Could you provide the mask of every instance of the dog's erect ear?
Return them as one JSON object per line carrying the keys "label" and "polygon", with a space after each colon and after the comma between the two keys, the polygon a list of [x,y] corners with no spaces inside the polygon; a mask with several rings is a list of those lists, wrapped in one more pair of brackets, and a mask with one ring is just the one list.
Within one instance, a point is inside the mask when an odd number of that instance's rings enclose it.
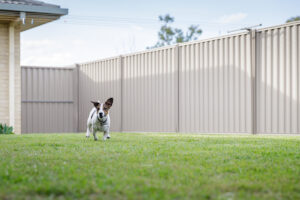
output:
{"label": "dog's erect ear", "polygon": [[92,102],[94,106],[98,109],[100,108],[100,103],[98,102],[91,101],[91,104]]}
{"label": "dog's erect ear", "polygon": [[113,98],[110,98],[106,100],[105,105],[108,109],[113,105]]}

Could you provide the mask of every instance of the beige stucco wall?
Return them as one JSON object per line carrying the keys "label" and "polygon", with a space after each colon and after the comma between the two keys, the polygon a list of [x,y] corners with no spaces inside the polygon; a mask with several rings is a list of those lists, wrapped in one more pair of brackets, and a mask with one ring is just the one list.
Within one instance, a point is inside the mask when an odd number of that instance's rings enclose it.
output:
{"label": "beige stucco wall", "polygon": [[[0,123],[9,124],[9,24],[0,23]],[[15,119],[14,132],[20,135],[21,131],[21,87],[20,82],[21,84],[20,67],[20,30],[18,26],[16,26],[15,29],[15,87]]]}

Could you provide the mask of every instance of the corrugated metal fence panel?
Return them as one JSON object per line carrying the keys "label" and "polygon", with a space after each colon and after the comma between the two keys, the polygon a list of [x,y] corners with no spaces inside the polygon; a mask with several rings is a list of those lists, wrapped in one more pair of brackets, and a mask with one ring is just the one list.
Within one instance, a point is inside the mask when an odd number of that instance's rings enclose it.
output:
{"label": "corrugated metal fence panel", "polygon": [[[25,133],[62,132],[72,132],[76,131],[74,127],[76,123],[73,116],[78,114],[74,108],[74,87],[74,68],[67,69],[65,68],[49,68],[27,67],[22,67],[22,132]],[[58,100],[61,103],[57,103]]]}
{"label": "corrugated metal fence panel", "polygon": [[[92,107],[91,100],[99,100],[103,102],[110,97],[114,97],[114,104],[111,111],[112,125],[112,131],[144,131],[181,132],[250,133],[252,129],[252,117],[257,120],[257,133],[300,133],[300,22],[296,22],[274,27],[265,28],[257,31],[255,49],[250,46],[254,44],[248,32],[161,48],[83,64],[79,64],[79,74],[72,76],[72,70],[62,69],[36,68],[22,68],[22,100],[70,100],[76,102],[72,104],[64,103],[22,103],[22,130],[26,132],[65,132],[71,130],[77,130],[77,124],[71,124],[78,118],[72,118],[65,115],[75,115],[79,117],[79,131],[85,131],[87,117]],[[256,66],[256,82],[251,81],[251,71]],[[79,88],[73,83],[79,75]],[[257,105],[256,119],[252,112],[255,107]],[[76,99],[76,90],[78,91],[79,105]],[[256,102],[252,102],[253,95],[256,94]],[[79,113],[77,112],[75,104],[79,106]]]}
{"label": "corrugated metal fence panel", "polygon": [[201,42],[180,45],[180,76],[179,80],[180,86],[179,90],[180,96],[179,104],[180,112],[179,110],[180,123],[179,130],[182,132],[200,132],[204,133],[208,132],[221,133],[238,133],[251,132],[251,60],[250,35],[245,33],[211,40],[206,40]]}
{"label": "corrugated metal fence panel", "polygon": [[257,111],[258,133],[300,133],[300,24],[287,24],[286,25],[273,28],[264,29],[257,33],[257,54],[258,58],[257,69],[258,69],[257,84],[258,93],[257,98]]}
{"label": "corrugated metal fence panel", "polygon": [[79,99],[79,131],[86,131],[86,126],[87,120],[89,113],[93,107],[91,100],[97,101],[104,102],[110,97],[114,97],[114,103],[110,111],[111,123],[111,131],[121,131],[121,73],[120,60],[119,56],[114,58],[81,64],[80,63],[79,84],[80,82],[79,91],[80,92]]}
{"label": "corrugated metal fence panel", "polygon": [[156,50],[130,55],[124,56],[123,61],[123,86],[122,90],[123,96],[123,131],[150,131],[175,132],[177,128],[177,120],[178,114],[177,110],[178,106],[178,97],[177,90],[178,84],[177,79],[178,77],[175,57],[176,51],[176,47],[169,47]]}

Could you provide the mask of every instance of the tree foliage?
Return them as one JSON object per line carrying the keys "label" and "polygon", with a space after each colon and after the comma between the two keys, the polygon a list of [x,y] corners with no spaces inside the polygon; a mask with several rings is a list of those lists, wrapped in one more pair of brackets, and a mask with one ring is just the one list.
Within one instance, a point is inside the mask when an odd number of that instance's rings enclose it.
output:
{"label": "tree foliage", "polygon": [[159,21],[163,23],[158,33],[158,42],[152,47],[147,47],[150,48],[155,48],[178,43],[186,42],[194,40],[197,40],[199,35],[201,35],[202,31],[198,26],[199,25],[191,25],[186,32],[178,28],[173,28],[170,24],[174,22],[175,19],[168,14],[164,15],[166,16],[159,16]]}
{"label": "tree foliage", "polygon": [[295,21],[300,21],[300,16],[295,16],[297,17],[292,17],[287,20],[286,23],[287,23]]}

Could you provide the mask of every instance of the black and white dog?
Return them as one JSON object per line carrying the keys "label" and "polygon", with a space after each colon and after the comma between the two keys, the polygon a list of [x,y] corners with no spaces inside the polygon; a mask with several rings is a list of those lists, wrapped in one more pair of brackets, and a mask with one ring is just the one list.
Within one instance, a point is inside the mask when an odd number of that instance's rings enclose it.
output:
{"label": "black and white dog", "polygon": [[111,107],[113,103],[113,98],[110,98],[104,103],[90,101],[94,104],[94,107],[90,112],[87,122],[87,128],[86,137],[89,138],[91,131],[93,134],[95,142],[97,139],[98,141],[97,132],[99,131],[104,132],[103,138],[104,142],[106,139],[110,139],[109,131],[110,127],[110,121],[109,110]]}

